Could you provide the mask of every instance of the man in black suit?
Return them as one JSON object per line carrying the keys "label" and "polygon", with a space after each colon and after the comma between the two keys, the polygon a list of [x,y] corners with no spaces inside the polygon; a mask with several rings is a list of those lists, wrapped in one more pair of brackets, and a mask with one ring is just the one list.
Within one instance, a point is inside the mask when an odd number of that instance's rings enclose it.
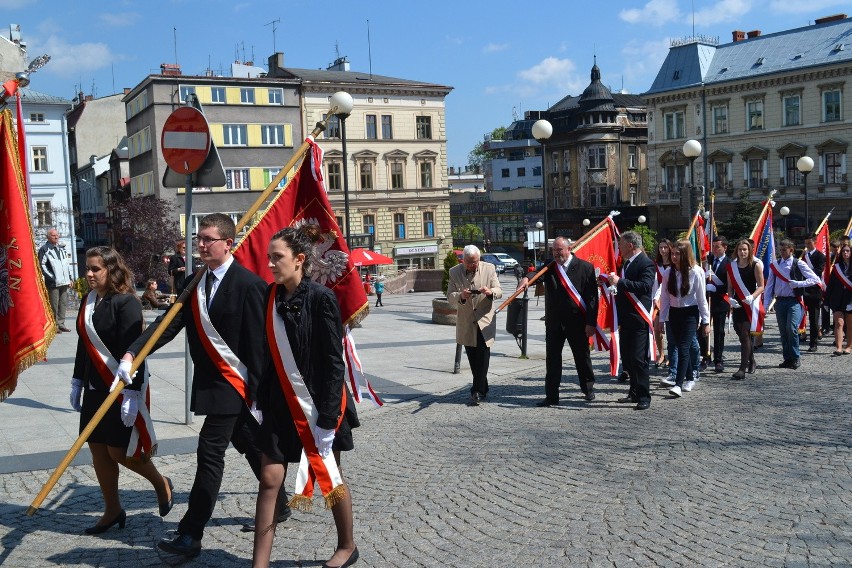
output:
{"label": "man in black suit", "polygon": [[[803,299],[808,312],[809,326],[809,334],[810,344],[807,352],[817,352],[817,346],[820,335],[820,310],[823,299],[823,286],[817,285],[804,288]],[[803,259],[819,278],[822,280],[824,270],[826,262],[826,257],[822,252],[816,249],[816,237],[810,234],[805,240],[805,251]]]}
{"label": "man in black suit", "polygon": [[725,237],[716,235],[711,244],[711,255],[708,260],[707,283],[707,295],[709,300],[713,333],[713,357],[714,369],[716,373],[724,372],[724,349],[726,320],[730,310],[730,305],[725,298],[728,287],[728,281],[727,268],[730,262],[727,256],[728,241]]}
{"label": "man in black suit", "polygon": [[[594,373],[591,362],[589,338],[595,333],[598,309],[598,298],[595,271],[592,264],[576,257],[572,253],[573,241],[559,236],[554,241],[552,248],[554,261],[550,263],[548,271],[538,280],[544,284],[545,292],[546,361],[545,398],[536,405],[542,407],[559,404],[559,390],[562,374],[562,353],[566,338],[572,351],[579,379],[581,390],[589,402],[595,399],[594,386]],[[528,287],[528,278],[523,278],[519,284],[519,290]]]}
{"label": "man in black suit", "polygon": [[[169,342],[185,327],[191,356],[195,365],[192,385],[191,408],[197,415],[206,415],[199,435],[196,476],[189,496],[188,510],[180,522],[174,539],[161,539],[157,547],[171,553],[192,557],[199,555],[205,525],[212,515],[223,478],[225,452],[230,442],[245,457],[255,474],[259,478],[261,453],[255,442],[258,422],[248,405],[255,400],[264,358],[263,332],[266,282],[236,262],[230,251],[235,239],[235,224],[229,216],[215,212],[201,219],[197,238],[199,255],[205,266],[206,276],[193,293],[184,308],[167,327],[155,344],[152,352]],[[129,348],[123,359],[131,361],[157,329],[158,318]],[[289,508],[280,510],[279,516],[289,516]]]}
{"label": "man in black suit", "polygon": [[627,396],[619,400],[620,403],[636,403],[635,410],[644,410],[650,407],[649,349],[650,343],[652,292],[656,271],[654,263],[643,251],[641,235],[633,231],[626,231],[619,237],[619,251],[624,262],[620,275],[614,272],[610,273],[608,279],[610,285],[616,287],[616,305],[620,334],[620,349],[622,364],[629,377],[630,389]]}

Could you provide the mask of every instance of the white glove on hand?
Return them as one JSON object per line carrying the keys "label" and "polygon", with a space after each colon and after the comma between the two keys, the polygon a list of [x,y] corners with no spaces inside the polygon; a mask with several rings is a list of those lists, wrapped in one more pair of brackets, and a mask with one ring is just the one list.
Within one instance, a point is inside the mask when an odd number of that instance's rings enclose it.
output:
{"label": "white glove on hand", "polygon": [[316,426],[314,426],[313,432],[317,448],[320,455],[323,459],[331,453],[332,445],[335,435],[335,430],[331,429],[326,429]]}
{"label": "white glove on hand", "polygon": [[743,303],[747,305],[747,306],[751,306],[753,303],[754,299],[750,294],[743,299]]}
{"label": "white glove on hand", "polygon": [[732,308],[737,309],[741,307],[740,303],[734,298],[730,298],[729,303]]}
{"label": "white glove on hand", "polygon": [[137,370],[132,377],[129,373],[133,362],[125,360],[121,360],[113,382],[110,388],[111,393],[117,386],[119,380],[127,386],[131,385],[134,378],[138,372]]}
{"label": "white glove on hand", "polygon": [[124,390],[122,394],[123,400],[121,406],[121,419],[125,426],[132,427],[138,414],[138,398],[140,393],[138,391]]}
{"label": "white glove on hand", "polygon": [[82,408],[83,380],[72,378],[70,396],[70,404],[73,409],[78,412],[81,412]]}

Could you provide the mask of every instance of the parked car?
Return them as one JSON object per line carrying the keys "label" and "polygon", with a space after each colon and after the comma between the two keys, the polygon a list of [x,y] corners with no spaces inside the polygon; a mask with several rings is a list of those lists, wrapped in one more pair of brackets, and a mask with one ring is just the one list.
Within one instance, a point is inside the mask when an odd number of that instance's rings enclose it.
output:
{"label": "parked car", "polygon": [[500,274],[504,273],[506,269],[506,265],[494,254],[488,253],[483,253],[480,257],[480,261],[488,262],[494,265],[497,273]]}
{"label": "parked car", "polygon": [[514,267],[518,265],[519,262],[506,253],[497,252],[493,253],[487,253],[492,254],[505,264],[507,269],[510,270],[514,269]]}

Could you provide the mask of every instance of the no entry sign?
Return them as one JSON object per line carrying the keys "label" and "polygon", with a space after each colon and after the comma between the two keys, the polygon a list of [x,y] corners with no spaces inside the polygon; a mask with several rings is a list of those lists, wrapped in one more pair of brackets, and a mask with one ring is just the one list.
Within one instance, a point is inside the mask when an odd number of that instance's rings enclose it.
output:
{"label": "no entry sign", "polygon": [[163,127],[161,138],[161,145],[163,157],[170,168],[178,173],[191,174],[198,170],[206,160],[210,149],[211,141],[208,124],[203,114],[197,109],[190,107],[180,107],[169,116]]}

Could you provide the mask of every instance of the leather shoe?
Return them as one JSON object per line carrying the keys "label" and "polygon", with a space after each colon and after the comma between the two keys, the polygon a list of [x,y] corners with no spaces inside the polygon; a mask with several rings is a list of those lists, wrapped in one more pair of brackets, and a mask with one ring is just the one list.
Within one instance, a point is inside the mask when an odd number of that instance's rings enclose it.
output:
{"label": "leather shoe", "polygon": [[719,362],[718,361],[715,365],[714,370],[716,373],[720,373],[724,372],[724,367],[723,363]]}
{"label": "leather shoe", "polygon": [[544,407],[557,406],[558,404],[558,400],[550,399],[551,398],[546,398],[536,403],[537,408],[538,407]]}
{"label": "leather shoe", "polygon": [[[289,519],[292,515],[292,511],[289,506],[285,506],[286,507],[279,514],[275,522],[279,524],[284,522]],[[251,532],[255,532],[255,528],[256,528],[254,523],[245,523],[240,531],[246,533]]]}
{"label": "leather shoe", "polygon": [[347,568],[353,565],[358,561],[359,557],[359,552],[357,546],[348,559],[344,563],[337,567],[334,567],[328,564],[327,563],[323,564],[323,568]]}
{"label": "leather shoe", "polygon": [[64,325],[59,325],[58,327],[59,331],[64,332],[70,332],[71,330]]}
{"label": "leather shoe", "polygon": [[618,383],[625,383],[629,382],[629,376],[627,372],[623,372],[619,375],[618,379]]}
{"label": "leather shoe", "polygon": [[174,498],[173,491],[174,491],[173,484],[170,478],[163,476],[169,488],[169,498],[167,502],[159,504],[159,516],[164,517],[169,513],[173,507],[174,502]]}
{"label": "leather shoe", "polygon": [[635,397],[631,396],[633,395],[628,395],[627,397],[621,398],[616,401],[619,403],[636,403],[638,402]]}
{"label": "leather shoe", "polygon": [[476,392],[472,392],[470,398],[468,402],[468,406],[477,406],[487,398],[483,394]]}
{"label": "leather shoe", "polygon": [[745,371],[741,369],[740,369],[732,375],[732,379],[737,380],[741,380],[745,378]]}
{"label": "leather shoe", "polygon": [[791,360],[789,364],[789,368],[794,370],[799,368],[800,366],[800,360],[798,359],[793,359],[795,360]]}
{"label": "leather shoe", "polygon": [[817,352],[817,345],[814,344],[810,345],[810,346],[807,351],[810,352]]}
{"label": "leather shoe", "polygon": [[596,397],[595,392],[591,391],[585,394],[585,400],[589,402],[594,401]]}
{"label": "leather shoe", "polygon": [[103,524],[98,524],[84,529],[85,534],[94,535],[103,533],[114,525],[118,525],[120,529],[124,529],[126,522],[126,512],[122,509],[119,514],[110,522]]}
{"label": "leather shoe", "polygon": [[756,364],[754,359],[752,358],[749,364],[747,369],[747,373],[752,374],[754,374],[756,368]]}
{"label": "leather shoe", "polygon": [[158,548],[172,554],[181,555],[188,558],[192,558],[199,555],[201,548],[201,541],[193,538],[189,535],[177,533],[173,539],[161,539],[158,543]]}
{"label": "leather shoe", "polygon": [[634,410],[645,410],[650,408],[650,402],[646,401],[639,401],[634,408]]}
{"label": "leather shoe", "polygon": [[790,368],[791,363],[790,360],[784,360],[784,361],[776,366],[779,368]]}
{"label": "leather shoe", "polygon": [[704,358],[700,361],[699,370],[702,372],[706,371],[708,364],[708,359]]}

